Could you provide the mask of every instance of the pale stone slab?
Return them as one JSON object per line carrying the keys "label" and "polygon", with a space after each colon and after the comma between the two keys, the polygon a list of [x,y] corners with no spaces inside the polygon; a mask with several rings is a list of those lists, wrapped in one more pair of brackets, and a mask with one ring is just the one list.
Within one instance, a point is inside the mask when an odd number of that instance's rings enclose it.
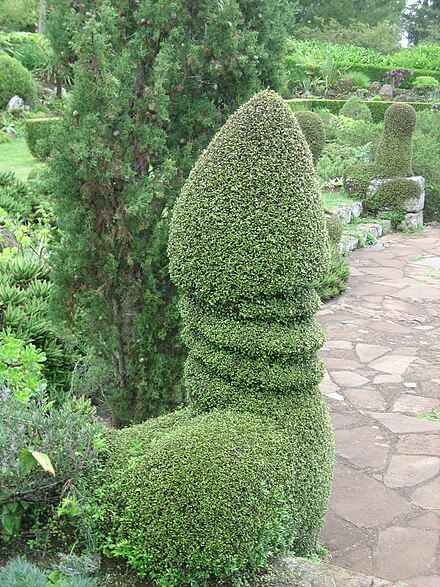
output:
{"label": "pale stone slab", "polygon": [[327,340],[323,347],[321,347],[325,350],[331,349],[331,350],[335,349],[340,350],[352,350],[353,346],[351,342],[343,340]]}
{"label": "pale stone slab", "polygon": [[378,412],[374,413],[373,412],[368,415],[370,415],[391,431],[398,434],[419,433],[425,433],[429,432],[433,433],[440,434],[440,423],[394,413],[382,413]]}
{"label": "pale stone slab", "polygon": [[397,412],[418,414],[422,414],[427,412],[434,411],[440,407],[439,401],[433,398],[430,398],[423,396],[411,394],[405,394],[397,399],[392,408],[392,412]]}
{"label": "pale stone slab", "polygon": [[385,467],[387,459],[389,448],[386,438],[378,434],[378,431],[366,426],[348,430],[337,430],[335,433],[336,453],[342,457],[347,459],[360,468],[366,468],[381,469]]}
{"label": "pale stone slab", "polygon": [[405,587],[439,587],[440,583],[440,579],[438,575],[436,576],[422,576],[412,579],[405,583]]}
{"label": "pale stone slab", "polygon": [[343,520],[331,510],[328,510],[326,517],[325,522],[320,534],[320,539],[330,551],[337,551],[351,547],[366,537],[366,533],[355,527]]}
{"label": "pale stone slab", "polygon": [[393,527],[383,530],[379,535],[378,544],[375,557],[375,570],[378,575],[387,579],[397,581],[423,574],[429,567],[434,557],[438,543],[438,533],[432,530],[425,530],[414,528]]}
{"label": "pale stone slab", "polygon": [[397,517],[410,513],[411,507],[406,500],[380,482],[372,479],[362,472],[355,471],[341,464],[337,464],[334,477],[333,490],[330,507],[341,517],[359,527],[372,528],[378,525],[389,523]]}
{"label": "pale stone slab", "polygon": [[[373,555],[371,547],[365,545],[361,545],[345,553],[334,559],[334,563],[344,568],[354,569],[354,571],[369,575],[373,573]],[[374,582],[370,585],[374,586]]]}
{"label": "pale stone slab", "polygon": [[406,454],[419,454],[436,456],[440,456],[440,437],[437,435],[427,434],[423,435],[418,434],[414,435],[406,435],[399,438],[396,448],[397,448],[398,452]]}
{"label": "pale stone slab", "polygon": [[377,384],[396,383],[402,383],[403,381],[403,377],[399,375],[378,375],[373,379],[373,384]]}
{"label": "pale stone slab", "polygon": [[440,290],[432,284],[422,284],[415,286],[410,286],[398,292],[391,293],[392,297],[405,298],[410,298],[416,300],[424,299],[440,301]]}
{"label": "pale stone slab", "polygon": [[369,363],[380,356],[391,350],[389,347],[368,344],[358,343],[355,348],[360,360],[365,363]]}
{"label": "pale stone slab", "polygon": [[359,387],[369,383],[369,379],[363,376],[353,372],[347,371],[333,371],[331,374],[332,379],[341,387]]}
{"label": "pale stone slab", "polygon": [[338,393],[334,392],[332,393],[330,393],[326,394],[327,397],[334,400],[339,401],[344,401],[344,397]]}
{"label": "pale stone slab", "polygon": [[361,387],[363,388],[351,389],[344,389],[344,394],[346,398],[352,405],[361,410],[367,410],[380,411],[386,409],[386,403],[381,394],[377,390]]}
{"label": "pale stone slab", "polygon": [[373,362],[369,364],[369,367],[373,369],[394,375],[403,375],[411,363],[415,360],[415,356],[395,355],[388,355],[388,356],[380,358]]}
{"label": "pale stone slab", "polygon": [[431,529],[440,530],[440,517],[431,512],[419,516],[409,521],[409,525],[413,527],[424,528]]}
{"label": "pale stone slab", "polygon": [[440,512],[440,477],[438,477],[432,481],[428,484],[418,489],[414,492],[412,502],[418,506],[426,509],[435,510]]}
{"label": "pale stone slab", "polygon": [[384,481],[387,486],[393,488],[414,486],[426,481],[437,475],[440,471],[440,458],[431,456],[407,455],[394,455],[391,460],[387,472],[384,477]]}

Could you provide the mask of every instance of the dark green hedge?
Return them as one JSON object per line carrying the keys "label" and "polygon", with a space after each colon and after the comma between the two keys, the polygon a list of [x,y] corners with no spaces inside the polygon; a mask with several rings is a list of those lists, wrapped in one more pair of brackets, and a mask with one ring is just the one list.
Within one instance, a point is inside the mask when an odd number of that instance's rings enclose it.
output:
{"label": "dark green hedge", "polygon": [[[314,110],[327,109],[333,114],[338,115],[346,100],[330,100],[314,98],[312,99],[291,99],[286,101],[293,111],[305,109]],[[374,123],[382,122],[386,111],[390,105],[399,102],[389,101],[364,101],[372,113],[373,121]],[[426,110],[430,110],[432,106],[432,103],[420,102],[411,102],[410,105],[417,111]]]}
{"label": "dark green hedge", "polygon": [[41,118],[27,119],[25,123],[25,135],[27,146],[34,157],[43,160],[49,156],[51,149],[51,142],[50,140],[53,129],[59,119],[59,118],[51,117],[53,118]]}
{"label": "dark green hedge", "polygon": [[[380,81],[381,79],[387,72],[398,69],[408,69],[405,67],[398,67],[378,65],[372,65],[357,63],[341,63],[340,66],[347,67],[353,71],[360,71],[368,75],[371,81]],[[405,80],[399,87],[406,89],[412,88],[413,84],[417,77],[422,76],[432,76],[440,82],[440,71],[411,68],[414,73]]]}

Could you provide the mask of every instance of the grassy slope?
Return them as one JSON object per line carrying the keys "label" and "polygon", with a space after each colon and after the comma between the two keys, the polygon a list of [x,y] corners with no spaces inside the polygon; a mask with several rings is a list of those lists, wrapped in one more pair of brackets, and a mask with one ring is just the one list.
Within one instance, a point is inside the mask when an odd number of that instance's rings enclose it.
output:
{"label": "grassy slope", "polygon": [[29,172],[38,161],[32,156],[28,149],[24,138],[20,138],[4,144],[0,144],[0,172],[9,171],[14,171],[19,179],[26,180]]}

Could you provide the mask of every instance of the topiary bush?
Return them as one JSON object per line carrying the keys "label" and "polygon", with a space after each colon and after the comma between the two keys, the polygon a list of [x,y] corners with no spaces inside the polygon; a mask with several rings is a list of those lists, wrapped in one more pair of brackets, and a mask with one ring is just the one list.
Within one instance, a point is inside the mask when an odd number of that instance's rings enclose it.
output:
{"label": "topiary bush", "polygon": [[140,573],[164,586],[237,584],[239,577],[266,564],[271,555],[293,549],[299,554],[312,553],[325,514],[331,486],[333,455],[332,427],[318,386],[324,371],[317,353],[325,338],[313,315],[321,304],[312,283],[324,275],[329,265],[328,234],[310,151],[294,116],[278,95],[268,91],[256,95],[230,118],[197,161],[177,202],[172,218],[169,246],[171,277],[181,290],[181,312],[184,323],[183,337],[190,351],[185,367],[185,380],[189,398],[189,408],[130,429],[110,433],[100,479],[95,481],[103,508],[103,536],[106,555],[123,555]]}
{"label": "topiary bush", "polygon": [[312,153],[313,160],[315,167],[322,154],[325,144],[326,137],[324,124],[320,117],[313,112],[306,110],[295,112],[295,116],[298,122]]}
{"label": "topiary bush", "polygon": [[370,110],[363,100],[357,96],[353,96],[347,100],[340,110],[339,114],[346,117],[351,118],[355,120],[363,120],[367,122],[372,122],[372,115]]}
{"label": "topiary bush", "polygon": [[27,119],[25,123],[25,136],[27,145],[31,153],[38,159],[42,160],[46,159],[49,155],[52,147],[50,139],[55,125],[56,125],[59,118],[51,117],[53,118],[37,118]]}
{"label": "topiary bush", "polygon": [[416,123],[416,111],[410,105],[403,103],[394,103],[386,110],[384,121],[384,129],[381,140],[378,147],[375,161],[379,174],[377,177],[407,177],[413,175],[412,162],[412,136],[414,132]]}
{"label": "topiary bush", "polygon": [[37,87],[29,71],[16,59],[7,55],[0,55],[0,109],[4,109],[11,98],[15,95],[20,96],[28,105],[32,105],[36,102],[37,96]]}
{"label": "topiary bush", "polygon": [[406,200],[411,199],[417,199],[421,196],[422,188],[419,184],[404,177],[399,178],[393,178],[385,183],[381,184],[375,192],[367,191],[363,201],[366,210],[374,212],[385,210],[390,210],[398,212],[403,212],[403,205]]}

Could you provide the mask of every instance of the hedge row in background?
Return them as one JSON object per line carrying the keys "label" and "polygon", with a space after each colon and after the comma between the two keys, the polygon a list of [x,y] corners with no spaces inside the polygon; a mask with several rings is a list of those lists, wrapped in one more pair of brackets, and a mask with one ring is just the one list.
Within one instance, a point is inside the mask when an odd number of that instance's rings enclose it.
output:
{"label": "hedge row in background", "polygon": [[[333,114],[337,115],[345,104],[347,100],[332,100],[320,99],[296,99],[286,100],[293,111],[305,109],[313,110],[322,109],[327,109]],[[386,111],[390,105],[397,102],[387,101],[365,101],[365,103],[371,111],[373,122],[382,122]],[[429,110],[433,105],[429,103],[417,102],[411,102],[410,104],[416,111]]]}
{"label": "hedge row in background", "polygon": [[[337,66],[365,73],[369,77],[372,82],[381,80],[386,73],[394,69],[404,69],[399,67],[394,67],[387,65],[377,65],[358,63],[339,63]],[[425,69],[416,69],[412,68],[413,74],[407,77],[404,82],[401,83],[399,87],[408,89],[413,87],[413,85],[416,79],[421,76],[429,76],[435,78],[440,84],[440,71]]]}

